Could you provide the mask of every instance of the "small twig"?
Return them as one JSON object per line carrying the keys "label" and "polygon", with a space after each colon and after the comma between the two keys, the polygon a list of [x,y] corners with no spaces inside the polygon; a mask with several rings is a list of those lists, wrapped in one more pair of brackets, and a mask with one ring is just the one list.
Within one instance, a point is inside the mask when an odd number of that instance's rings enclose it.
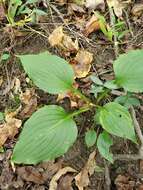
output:
{"label": "small twig", "polygon": [[106,190],[111,190],[111,182],[110,173],[107,161],[105,160],[104,159],[105,173],[105,178],[106,186]]}
{"label": "small twig", "polygon": [[29,26],[25,24],[26,27],[33,32],[36,33],[41,36],[47,39],[48,39],[48,36],[44,35],[42,32],[36,30]]}
{"label": "small twig", "polygon": [[141,144],[140,148],[139,153],[142,157],[143,160],[143,135],[139,124],[136,118],[136,114],[134,109],[135,108],[131,107],[131,113],[134,125],[135,129]]}
{"label": "small twig", "polygon": [[116,154],[118,155],[114,155],[114,161],[117,160],[121,160],[130,161],[134,161],[138,160],[143,159],[143,157],[139,154]]}

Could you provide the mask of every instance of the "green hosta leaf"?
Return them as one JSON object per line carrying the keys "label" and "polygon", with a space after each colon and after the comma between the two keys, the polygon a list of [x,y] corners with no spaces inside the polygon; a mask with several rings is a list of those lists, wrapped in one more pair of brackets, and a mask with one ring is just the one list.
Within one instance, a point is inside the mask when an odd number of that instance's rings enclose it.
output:
{"label": "green hosta leaf", "polygon": [[109,133],[117,136],[129,139],[134,142],[136,142],[136,140],[134,128],[132,120],[130,115],[127,109],[119,104],[114,102],[112,102],[107,104],[101,108],[100,113],[99,119],[100,123],[105,130]]}
{"label": "green hosta leaf", "polygon": [[32,115],[32,117],[25,123],[24,128],[16,145],[13,152],[12,161],[19,164],[21,163],[28,164],[36,164],[42,161],[47,160],[52,160],[64,154],[74,142],[76,140],[77,134],[77,128],[75,123],[68,113],[66,113],[63,108],[53,105],[49,105],[51,106],[46,106],[40,109]]}
{"label": "green hosta leaf", "polygon": [[99,135],[97,142],[97,146],[100,153],[103,157],[112,163],[113,163],[113,157],[112,153],[109,152],[110,145],[111,147],[113,144],[112,140],[108,133],[104,131],[104,132]]}
{"label": "green hosta leaf", "polygon": [[63,59],[57,56],[49,54],[46,52],[36,55],[26,55],[20,56],[21,61],[23,66],[25,70],[36,85],[41,89],[46,91],[47,92],[54,94],[62,93],[67,91],[71,89],[74,81],[74,73],[72,67]]}
{"label": "green hosta leaf", "polygon": [[128,108],[132,106],[139,106],[140,104],[140,102],[137,98],[126,95],[127,96],[121,96],[117,97],[114,101],[119,103],[119,104],[123,105]]}
{"label": "green hosta leaf", "polygon": [[120,55],[118,59],[115,61],[113,65],[116,78],[116,82],[119,86],[124,88],[126,91],[135,92],[143,92],[143,50],[133,50],[126,54]]}
{"label": "green hosta leaf", "polygon": [[94,145],[96,141],[97,136],[95,130],[92,129],[90,130],[87,132],[86,132],[85,136],[85,140],[87,147],[90,147]]}

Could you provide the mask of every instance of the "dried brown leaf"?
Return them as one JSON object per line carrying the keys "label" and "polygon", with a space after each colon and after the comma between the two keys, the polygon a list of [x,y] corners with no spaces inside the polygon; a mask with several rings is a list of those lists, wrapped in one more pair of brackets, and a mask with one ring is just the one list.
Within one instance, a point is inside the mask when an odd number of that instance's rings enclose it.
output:
{"label": "dried brown leaf", "polygon": [[104,0],[86,0],[85,6],[90,9],[95,10],[97,8],[99,8],[103,10],[105,9],[105,4]]}
{"label": "dried brown leaf", "polygon": [[31,116],[34,111],[36,111],[37,107],[37,97],[35,93],[35,91],[32,87],[32,89],[25,89],[27,90],[23,93],[21,93],[20,99],[21,97],[21,102],[24,104],[22,108],[22,110],[19,115],[19,116],[23,118],[27,118]]}
{"label": "dried brown leaf", "polygon": [[72,52],[77,52],[79,49],[78,40],[77,39],[74,41],[71,39],[72,38],[67,35],[65,35],[64,34],[63,39],[61,46],[64,50],[65,48],[65,51]]}
{"label": "dried brown leaf", "polygon": [[72,185],[72,181],[74,177],[75,176],[69,175],[68,175],[61,177],[61,179],[59,181],[59,183],[57,189],[58,190],[73,190]]}
{"label": "dried brown leaf", "polygon": [[77,186],[79,190],[82,190],[89,185],[90,180],[89,179],[90,176],[93,175],[93,174],[95,170],[96,164],[95,157],[96,153],[95,151],[91,153],[87,162],[81,172],[76,176],[75,175],[76,186]]}
{"label": "dried brown leaf", "polygon": [[51,181],[50,180],[49,190],[57,190],[57,185],[58,187],[57,181],[64,175],[68,173],[76,173],[76,170],[70,167],[66,167],[61,169],[53,176],[53,177]]}
{"label": "dried brown leaf", "polygon": [[48,39],[51,46],[56,46],[60,48],[65,52],[77,52],[79,48],[78,42],[77,38],[74,42],[71,37],[65,34],[64,35],[63,28],[61,25],[60,27],[56,28],[49,37]]}
{"label": "dried brown leaf", "polygon": [[64,36],[63,29],[63,28],[64,27],[60,26],[56,28],[50,35],[48,39],[51,46],[56,46],[61,44]]}
{"label": "dried brown leaf", "polygon": [[143,12],[143,3],[137,3],[139,4],[135,4],[132,9],[131,11],[134,16],[137,17],[141,16],[141,15]]}
{"label": "dried brown leaf", "polygon": [[122,175],[118,175],[116,179],[115,178],[115,183],[117,190],[133,190],[135,187],[135,181],[131,180],[131,176],[127,175],[128,176]]}
{"label": "dried brown leaf", "polygon": [[0,125],[0,147],[3,146],[3,145],[9,137],[9,139],[15,138],[13,137],[18,133],[18,129],[21,127],[22,121],[18,119],[10,117],[6,117],[6,122],[4,124]]}
{"label": "dried brown leaf", "polygon": [[86,24],[84,31],[83,30],[84,35],[88,37],[89,35],[90,34],[95,31],[99,30],[100,29],[100,25],[99,20],[95,14],[92,15],[92,16]]}
{"label": "dried brown leaf", "polygon": [[75,76],[78,78],[82,78],[87,76],[91,68],[91,64],[93,60],[93,54],[85,50],[80,50],[77,54],[73,62],[72,63],[73,68],[75,73]]}
{"label": "dried brown leaf", "polygon": [[85,13],[84,9],[80,6],[74,3],[70,3],[68,7],[68,14],[71,15],[75,13],[73,12],[84,13]]}
{"label": "dried brown leaf", "polygon": [[39,172],[38,169],[35,168],[31,166],[27,166],[25,167],[20,167],[17,169],[17,173],[23,180],[36,183],[37,184],[43,184],[46,180],[47,179],[46,176],[42,175],[43,174]]}

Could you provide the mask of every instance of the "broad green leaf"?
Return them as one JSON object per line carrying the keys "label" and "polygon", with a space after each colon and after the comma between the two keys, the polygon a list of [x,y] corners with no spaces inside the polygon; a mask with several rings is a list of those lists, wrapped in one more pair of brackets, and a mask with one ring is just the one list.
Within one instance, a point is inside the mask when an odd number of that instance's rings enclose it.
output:
{"label": "broad green leaf", "polygon": [[118,84],[115,83],[115,80],[110,80],[112,81],[108,81],[104,83],[104,87],[108,88],[109,89],[118,89],[120,87],[116,85]]}
{"label": "broad green leaf", "polygon": [[98,85],[103,85],[103,83],[99,78],[94,75],[93,75],[90,77],[93,82]]}
{"label": "broad green leaf", "polygon": [[34,113],[30,119],[26,121],[22,132],[20,136],[19,140],[16,145],[13,152],[12,161],[19,164],[21,163],[26,164],[36,164],[42,161],[48,160],[52,160],[64,154],[74,142],[76,140],[77,134],[77,128],[75,123],[68,113],[66,113],[63,108],[58,106],[52,105],[48,106],[45,106]]}
{"label": "broad green leaf", "polygon": [[139,106],[140,104],[139,98],[138,100],[137,98],[126,95],[127,96],[120,96],[115,99],[114,102],[116,102],[128,108],[132,106]]}
{"label": "broad green leaf", "polygon": [[113,163],[113,157],[112,153],[109,152],[110,146],[114,145],[113,144],[112,140],[108,133],[104,131],[104,132],[99,135],[97,142],[97,146],[100,153],[103,157],[112,163]]}
{"label": "broad green leaf", "polygon": [[4,120],[4,116],[2,112],[0,112],[0,121]]}
{"label": "broad green leaf", "polygon": [[114,102],[112,102],[103,106],[103,108],[101,108],[100,113],[99,120],[101,125],[108,133],[121,137],[129,139],[134,142],[136,143],[136,138],[133,124],[132,119],[127,109],[119,104]]}
{"label": "broad green leaf", "polygon": [[63,59],[57,56],[49,54],[46,52],[35,55],[26,55],[20,56],[21,61],[23,66],[25,70],[33,81],[39,88],[47,92],[54,94],[62,93],[67,91],[71,89],[74,81],[74,73],[72,67]]}
{"label": "broad green leaf", "polygon": [[95,131],[96,130],[92,129],[88,131],[87,131],[85,135],[85,142],[88,148],[89,147],[90,147],[94,145],[96,141],[97,136]]}
{"label": "broad green leaf", "polygon": [[143,92],[143,50],[133,50],[128,53],[120,55],[118,59],[114,62],[113,66],[115,74],[116,80],[117,85],[124,88],[126,91],[135,92]]}

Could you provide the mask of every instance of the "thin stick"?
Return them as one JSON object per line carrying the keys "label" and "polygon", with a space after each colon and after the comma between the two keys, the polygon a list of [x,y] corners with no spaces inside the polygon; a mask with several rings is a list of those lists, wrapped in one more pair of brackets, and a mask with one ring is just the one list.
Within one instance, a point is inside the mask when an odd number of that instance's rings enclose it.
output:
{"label": "thin stick", "polygon": [[111,182],[110,173],[107,161],[105,160],[104,159],[105,173],[105,178],[106,186],[106,190],[111,190]]}
{"label": "thin stick", "polygon": [[135,108],[131,107],[131,113],[134,125],[135,129],[141,144],[140,148],[139,153],[142,157],[143,159],[143,135],[139,124],[136,118],[136,114],[134,109]]}
{"label": "thin stick", "polygon": [[118,155],[114,155],[114,161],[117,160],[131,161],[136,161],[142,159],[143,159],[143,157],[141,155],[137,154],[116,154]]}

